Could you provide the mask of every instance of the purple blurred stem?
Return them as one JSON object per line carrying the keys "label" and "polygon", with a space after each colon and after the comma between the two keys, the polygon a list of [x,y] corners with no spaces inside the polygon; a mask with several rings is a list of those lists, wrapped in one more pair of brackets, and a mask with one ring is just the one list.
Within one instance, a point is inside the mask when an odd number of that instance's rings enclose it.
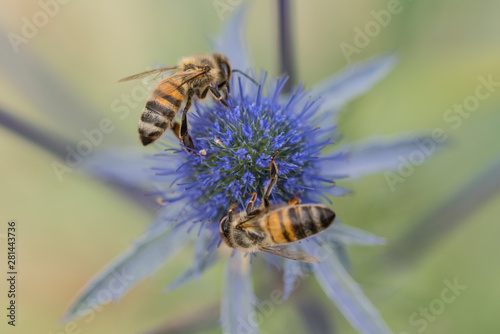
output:
{"label": "purple blurred stem", "polygon": [[287,93],[291,91],[296,82],[296,75],[294,63],[294,57],[293,38],[291,30],[291,13],[289,0],[278,0],[278,22],[279,36],[278,36],[280,48],[280,72],[289,76],[289,78],[283,90],[283,93]]}
{"label": "purple blurred stem", "polygon": [[[60,138],[56,138],[37,128],[25,121],[12,116],[12,113],[5,112],[4,109],[0,108],[0,124],[15,134],[42,149],[49,152],[62,161],[64,161],[66,153],[65,147],[68,145],[75,147],[68,140]],[[122,194],[124,194],[135,203],[137,203],[149,210],[153,209],[157,207],[155,204],[153,199],[145,195],[144,189],[133,188],[127,185],[116,182],[107,182],[110,187]],[[93,176],[99,179],[99,174]]]}

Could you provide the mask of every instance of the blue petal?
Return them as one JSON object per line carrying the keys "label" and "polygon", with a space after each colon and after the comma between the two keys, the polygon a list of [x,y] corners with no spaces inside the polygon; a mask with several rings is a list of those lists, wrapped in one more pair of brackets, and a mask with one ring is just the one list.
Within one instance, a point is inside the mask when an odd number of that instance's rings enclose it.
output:
{"label": "blue petal", "polygon": [[197,264],[192,266],[181,274],[163,290],[166,293],[170,292],[200,276],[199,275],[203,272],[210,267],[216,262],[217,258],[214,253],[209,256],[199,260]]}
{"label": "blue petal", "polygon": [[221,324],[223,329],[223,333],[228,334],[241,333],[254,334],[259,332],[258,326],[255,322],[255,312],[254,308],[255,300],[251,278],[249,257],[245,257],[241,252],[235,252],[228,262],[225,283],[223,289],[223,297],[221,307]]}
{"label": "blue petal", "polygon": [[[377,245],[384,244],[385,240],[366,231],[342,224],[338,221],[334,221],[336,222],[328,229],[315,237],[322,243],[326,243],[333,246],[341,244],[342,245],[354,244],[355,245]],[[298,261],[284,260],[284,271],[283,275],[284,287],[283,300],[286,300],[294,289],[298,281],[299,280],[309,275],[309,265]],[[339,251],[338,247],[334,247],[336,251]]]}
{"label": "blue petal", "polygon": [[[323,263],[311,266],[318,281],[327,295],[336,305],[339,309],[349,321],[353,327],[362,333],[369,334],[390,334],[391,331],[381,317],[377,310],[366,297],[357,283],[349,275],[335,253],[335,251],[330,248],[326,257]],[[307,242],[302,245],[308,253],[316,255],[319,251],[319,246],[311,242]]]}
{"label": "blue petal", "polygon": [[185,271],[166,287],[164,291],[168,292],[172,291],[196,278],[199,278],[202,273],[216,262],[217,258],[216,246],[219,239],[218,235],[207,229],[204,229],[202,235],[197,237],[195,248],[195,258],[191,267]]}
{"label": "blue petal", "polygon": [[158,270],[162,264],[175,254],[189,239],[189,235],[186,231],[186,224],[181,227],[175,228],[166,228],[162,231],[157,230],[155,234],[150,234],[138,240],[125,252],[117,258],[95,276],[91,280],[76,299],[65,316],[63,321],[69,321],[74,318],[83,316],[98,306],[120,298],[135,285]]}
{"label": "blue petal", "polygon": [[100,179],[117,183],[130,187],[147,190],[152,188],[150,167],[151,163],[145,158],[142,151],[129,147],[112,147],[114,148],[103,149],[93,154],[85,159],[80,167],[83,170]]}
{"label": "blue petal", "polygon": [[395,54],[390,54],[385,56],[374,58],[364,62],[350,65],[340,72],[330,77],[315,85],[312,91],[317,96],[322,96],[323,102],[322,111],[327,111],[330,117],[334,118],[340,109],[348,103],[368,91],[391,71],[397,62],[398,58]]}
{"label": "blue petal", "polygon": [[385,239],[377,236],[368,232],[351,226],[345,225],[335,220],[335,223],[328,229],[319,235],[320,238],[326,242],[332,243],[333,242],[337,242],[346,245],[352,244],[357,245],[369,246],[376,245],[381,245],[385,244]]}
{"label": "blue petal", "polygon": [[291,260],[284,260],[283,285],[284,283],[283,300],[286,300],[295,289],[297,284],[299,280],[308,276],[310,271],[308,264],[302,262]]}
{"label": "blue petal", "polygon": [[350,149],[350,155],[347,159],[331,162],[325,159],[322,163],[323,175],[327,177],[332,174],[337,175],[347,175],[350,179],[354,179],[371,174],[396,170],[409,159],[412,154],[417,155],[423,158],[422,162],[436,152],[441,147],[430,136],[420,136],[398,135],[400,136],[383,138],[377,137],[359,142]]}
{"label": "blue petal", "polygon": [[247,5],[239,5],[226,21],[220,33],[210,42],[213,50],[227,56],[231,63],[232,68],[244,71],[250,69],[249,50],[244,41],[246,40],[243,36],[243,29],[245,22],[245,18],[247,9]]}

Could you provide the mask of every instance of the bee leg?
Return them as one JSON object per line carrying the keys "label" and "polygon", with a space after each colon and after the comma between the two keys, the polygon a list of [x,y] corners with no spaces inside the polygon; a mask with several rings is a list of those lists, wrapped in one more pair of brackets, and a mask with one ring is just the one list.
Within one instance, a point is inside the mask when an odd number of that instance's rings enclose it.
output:
{"label": "bee leg", "polygon": [[251,200],[247,203],[246,207],[246,211],[247,215],[251,215],[250,214],[253,210],[254,204],[256,200],[257,196],[257,193],[253,192],[252,195]]}
{"label": "bee leg", "polygon": [[291,206],[296,205],[301,203],[301,199],[295,195],[288,201],[288,204]]}
{"label": "bee leg", "polygon": [[182,112],[181,121],[180,137],[183,138],[187,136],[188,134],[187,113],[191,106],[192,102],[192,97],[194,93],[192,90],[189,90],[187,94],[187,100],[184,108]]}
{"label": "bee leg", "polygon": [[197,151],[196,153],[195,150],[194,143],[191,136],[189,134],[184,138],[182,139],[182,143],[185,147],[189,148],[187,150],[188,153],[193,153],[198,155]]}
{"label": "bee leg", "polygon": [[215,98],[219,100],[220,103],[226,107],[228,107],[228,105],[224,98],[223,98],[218,90],[211,86],[208,86],[207,89],[210,90],[210,91]]}
{"label": "bee leg", "polygon": [[194,143],[191,136],[188,134],[186,138],[181,138],[180,131],[181,126],[178,122],[174,122],[172,128],[171,128],[175,135],[179,140],[187,149],[185,147],[185,150],[189,153],[193,153],[194,149]]}
{"label": "bee leg", "polygon": [[187,147],[191,150],[194,150],[194,144],[192,139],[188,131],[187,113],[191,106],[192,101],[192,97],[194,93],[192,90],[189,90],[187,95],[188,95],[185,107],[184,107],[181,118],[181,124],[179,133],[179,137],[182,144]]}
{"label": "bee leg", "polygon": [[237,209],[237,205],[233,203],[231,206],[227,216],[229,222],[232,222],[233,220],[234,211]]}
{"label": "bee leg", "polygon": [[180,131],[181,126],[180,125],[178,122],[173,122],[171,128],[175,135],[179,140],[181,140]]}
{"label": "bee leg", "polygon": [[270,166],[270,175],[271,179],[270,182],[267,187],[264,195],[262,200],[263,200],[264,207],[268,208],[270,205],[269,197],[273,189],[277,182],[278,176],[278,168],[275,162],[275,158],[279,152],[275,152],[271,159]]}
{"label": "bee leg", "polygon": [[208,87],[200,94],[198,91],[198,97],[199,95],[200,99],[204,99],[206,96],[208,92]]}
{"label": "bee leg", "polygon": [[[223,90],[224,99],[227,101],[230,94],[230,87],[228,83],[228,82],[225,81],[218,86],[218,90],[220,91]],[[223,89],[225,86],[226,88],[226,90],[224,90]]]}

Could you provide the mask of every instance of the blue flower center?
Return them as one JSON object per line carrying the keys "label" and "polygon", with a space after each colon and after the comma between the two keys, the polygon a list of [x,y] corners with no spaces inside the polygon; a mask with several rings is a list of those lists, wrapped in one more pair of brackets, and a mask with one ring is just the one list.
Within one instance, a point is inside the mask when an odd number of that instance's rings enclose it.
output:
{"label": "blue flower center", "polygon": [[261,86],[254,96],[240,94],[240,98],[230,100],[231,107],[227,108],[217,103],[212,104],[203,102],[196,105],[196,111],[191,111],[189,116],[190,132],[194,140],[197,151],[203,151],[204,155],[183,154],[184,160],[180,169],[185,177],[181,184],[191,202],[190,204],[199,211],[200,219],[219,219],[224,216],[232,203],[237,203],[242,209],[249,198],[250,193],[257,192],[259,200],[269,179],[269,167],[271,156],[278,151],[276,161],[279,171],[278,182],[270,198],[274,202],[286,202],[291,196],[301,194],[307,197],[307,191],[314,188],[314,177],[318,160],[317,130],[309,125],[306,110],[298,110],[298,106],[295,102],[296,96],[292,95],[287,103],[278,103],[276,97],[261,96]]}

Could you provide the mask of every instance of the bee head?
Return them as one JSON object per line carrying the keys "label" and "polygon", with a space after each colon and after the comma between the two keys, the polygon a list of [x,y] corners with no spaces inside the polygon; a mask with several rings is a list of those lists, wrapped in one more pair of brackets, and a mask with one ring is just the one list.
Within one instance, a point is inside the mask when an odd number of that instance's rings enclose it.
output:
{"label": "bee head", "polygon": [[230,225],[233,221],[234,217],[234,212],[237,208],[238,207],[234,204],[233,204],[228,212],[228,215],[223,218],[220,223],[220,235],[222,239],[228,246],[233,247],[230,240]]}
{"label": "bee head", "polygon": [[221,220],[220,225],[220,235],[223,240],[227,242],[226,240],[229,238],[229,221],[228,216],[226,216]]}
{"label": "bee head", "polygon": [[228,78],[225,80],[229,80],[231,76],[231,68],[228,62],[224,61],[220,61],[222,62],[220,63],[222,72],[225,78]]}
{"label": "bee head", "polygon": [[216,53],[215,57],[220,67],[221,73],[221,82],[227,82],[230,80],[232,72],[231,66],[228,59],[224,55]]}

